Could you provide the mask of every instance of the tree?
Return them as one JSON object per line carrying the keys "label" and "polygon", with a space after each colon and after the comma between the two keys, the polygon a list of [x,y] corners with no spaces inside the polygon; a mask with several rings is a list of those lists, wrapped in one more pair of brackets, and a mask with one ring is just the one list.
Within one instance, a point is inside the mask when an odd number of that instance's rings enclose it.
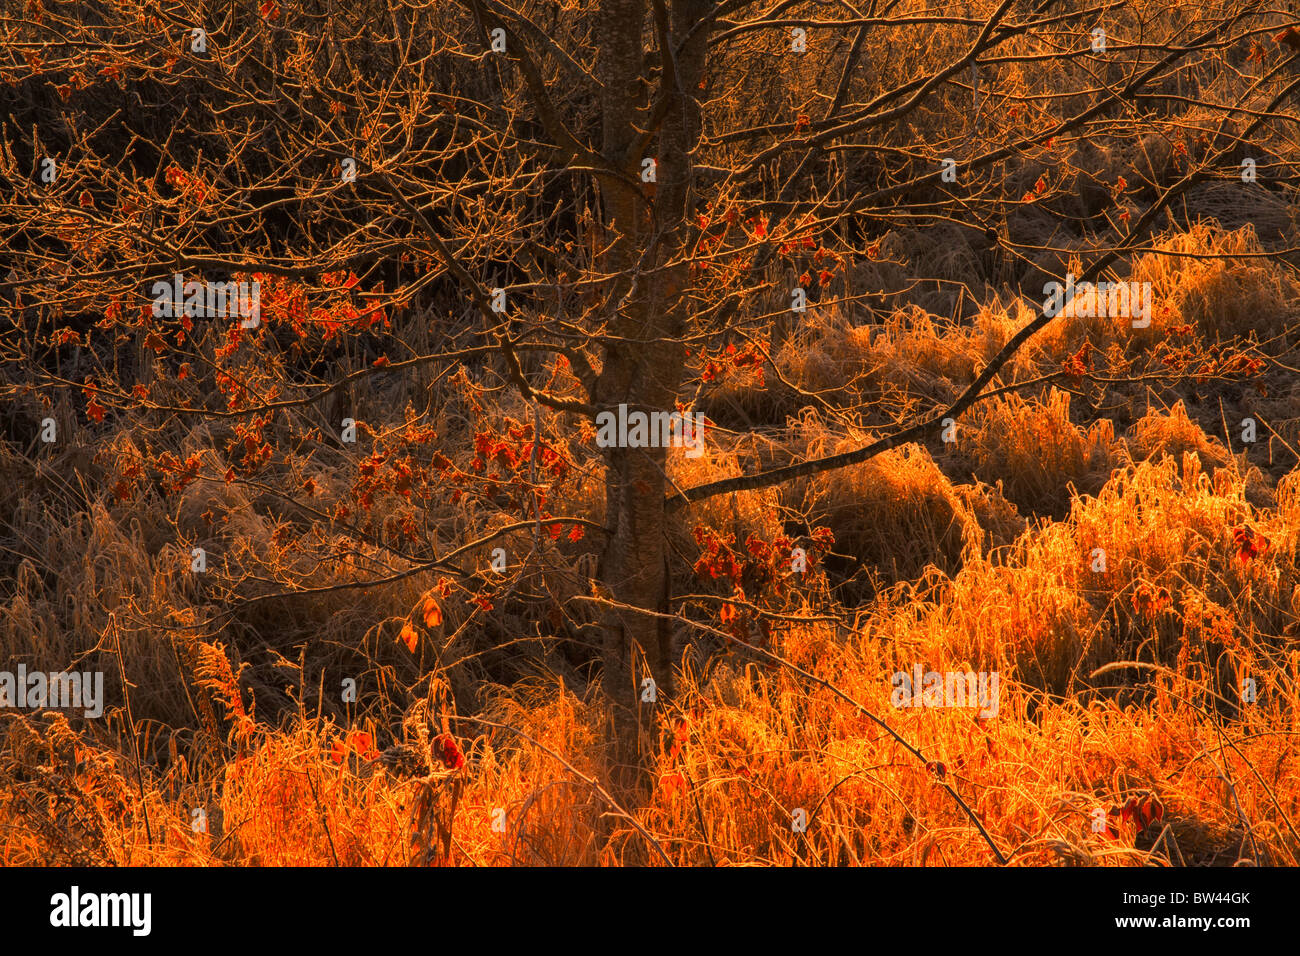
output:
{"label": "tree", "polygon": [[[226,474],[205,471],[205,460],[157,450],[121,464],[118,489],[125,497],[152,476],[174,493],[197,481],[242,484],[294,502],[296,520],[340,531],[406,567],[361,567],[354,588],[426,571],[448,575],[486,605],[515,588],[460,560],[510,535],[533,538],[533,556],[545,562],[550,533],[593,533],[601,587],[563,602],[568,618],[597,607],[603,675],[623,762],[634,766],[650,703],[672,697],[674,557],[666,534],[671,515],[695,503],[857,463],[903,443],[935,440],[945,424],[988,396],[1045,383],[1007,378],[1011,358],[1054,317],[1043,307],[950,400],[856,403],[805,391],[778,366],[781,345],[803,319],[798,302],[861,308],[889,290],[854,291],[848,265],[878,258],[891,225],[955,222],[985,244],[988,286],[1039,251],[1006,226],[1020,205],[1090,203],[1082,225],[1107,243],[1076,279],[1090,282],[1135,248],[1185,190],[1211,176],[1238,177],[1239,151],[1295,90],[1288,58],[1237,79],[1232,102],[1202,105],[1215,117],[1205,145],[1129,192],[1138,215],[1113,202],[1125,189],[1052,164],[1064,139],[1118,146],[1136,135],[1123,122],[1162,108],[1185,62],[1250,42],[1277,27],[1259,4],[1212,4],[1194,24],[1126,3],[1081,8],[1048,0],[967,5],[964,14],[937,14],[893,2],[851,4],[604,0],[593,5],[478,0],[427,5],[302,1],[209,11],[204,4],[34,4],[31,17],[3,20],[6,112],[3,215],[13,319],[9,363],[34,369],[27,383],[43,398],[83,389],[90,420],[129,410],[160,427],[206,419],[228,436]],[[591,450],[565,438],[603,413],[688,411],[719,375],[759,371],[792,402],[849,427],[863,417],[886,436],[845,453],[782,463],[680,489],[669,479],[669,448],[625,443]],[[465,416],[476,414],[476,397],[509,385],[519,396],[511,423],[478,422],[472,462],[452,462],[412,406],[397,421],[371,425],[367,391],[400,376],[433,393],[452,369]],[[260,281],[260,321],[208,325],[206,315],[159,311],[154,287],[195,282]],[[447,552],[436,529],[373,527],[367,503],[381,492],[426,501],[446,492],[479,536]],[[312,457],[353,463],[357,480],[331,507],[303,494],[302,468]],[[563,484],[596,465],[604,495],[599,523],[549,511]],[[1033,78],[1036,65],[1066,61],[1075,87],[1051,90]],[[1028,190],[1005,170],[1014,157],[1044,170]],[[284,576],[285,592],[312,593],[308,576]],[[233,579],[212,603],[246,601]],[[94,129],[72,123],[78,110],[107,118]],[[736,419],[735,429],[761,433],[765,424]]]}

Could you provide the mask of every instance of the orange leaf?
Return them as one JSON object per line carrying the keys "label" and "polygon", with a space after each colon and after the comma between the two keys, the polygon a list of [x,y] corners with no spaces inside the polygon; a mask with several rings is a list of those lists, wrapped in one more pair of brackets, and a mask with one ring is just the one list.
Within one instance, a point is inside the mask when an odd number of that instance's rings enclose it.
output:
{"label": "orange leaf", "polygon": [[424,604],[423,611],[424,622],[426,627],[432,629],[441,625],[443,618],[441,610],[435,600],[431,597],[427,597]]}
{"label": "orange leaf", "polygon": [[380,755],[374,744],[374,739],[370,733],[359,731],[353,731],[348,734],[347,743],[361,758],[369,761],[377,759]]}
{"label": "orange leaf", "polygon": [[404,626],[397,639],[401,643],[405,643],[409,650],[414,654],[418,641],[418,634],[409,622]]}
{"label": "orange leaf", "polygon": [[670,799],[679,791],[685,793],[686,789],[686,781],[682,774],[674,772],[668,774],[661,778],[661,785],[663,794]]}

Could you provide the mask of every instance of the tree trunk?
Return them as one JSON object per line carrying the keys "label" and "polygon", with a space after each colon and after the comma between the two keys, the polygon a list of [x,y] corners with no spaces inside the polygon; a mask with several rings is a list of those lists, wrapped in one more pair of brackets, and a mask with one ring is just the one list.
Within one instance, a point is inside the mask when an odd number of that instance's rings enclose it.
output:
{"label": "tree trunk", "polygon": [[[681,339],[688,318],[681,292],[688,280],[686,265],[663,265],[679,258],[686,237],[692,180],[691,154],[700,136],[699,111],[695,96],[703,66],[708,31],[703,29],[661,75],[661,88],[647,103],[643,97],[643,34],[647,26],[668,27],[673,37],[683,37],[709,8],[707,0],[674,3],[670,23],[647,24],[648,5],[642,0],[603,0],[599,11],[597,70],[602,84],[603,154],[607,162],[626,173],[629,180],[607,176],[600,181],[605,228],[616,238],[602,270],[612,277],[609,301],[618,311],[608,317],[608,332],[616,339],[606,347],[595,398],[598,406],[612,409],[624,403],[631,410],[673,412],[685,367],[686,351]],[[611,531],[601,564],[601,579],[614,603],[604,616],[604,688],[612,709],[620,783],[629,790],[641,784],[653,714],[672,695],[671,622],[667,617],[670,582],[665,510],[667,450],[661,447],[613,448],[606,452],[606,525]],[[656,149],[645,150],[657,159],[655,187],[646,191],[640,182],[643,156],[631,154],[660,97],[668,97]]]}

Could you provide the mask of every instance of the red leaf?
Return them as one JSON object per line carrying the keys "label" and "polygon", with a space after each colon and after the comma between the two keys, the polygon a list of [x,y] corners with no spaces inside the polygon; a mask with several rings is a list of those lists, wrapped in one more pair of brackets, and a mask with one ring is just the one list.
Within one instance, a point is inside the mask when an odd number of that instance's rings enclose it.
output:
{"label": "red leaf", "polygon": [[435,757],[440,760],[445,768],[451,770],[459,770],[465,766],[466,759],[455,738],[449,734],[438,735],[432,743],[433,752]]}

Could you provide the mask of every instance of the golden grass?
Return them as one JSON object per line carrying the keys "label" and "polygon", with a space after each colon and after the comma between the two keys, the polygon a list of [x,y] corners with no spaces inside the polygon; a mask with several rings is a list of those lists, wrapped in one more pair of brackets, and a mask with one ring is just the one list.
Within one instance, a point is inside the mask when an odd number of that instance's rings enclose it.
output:
{"label": "golden grass", "polygon": [[[1092,498],[1077,498],[1068,518],[1031,528],[1012,547],[968,559],[952,578],[894,588],[846,631],[810,624],[780,627],[777,650],[787,662],[832,685],[890,724],[943,770],[1015,864],[1257,861],[1295,864],[1300,847],[1291,828],[1300,805],[1300,752],[1288,731],[1297,703],[1295,628],[1300,579],[1293,560],[1300,533],[1300,485],[1283,482],[1275,509],[1254,509],[1245,499],[1245,481],[1230,467],[1209,476],[1195,454],[1124,468]],[[246,718],[223,650],[205,645],[194,673],[227,732],[209,758],[159,776],[147,770],[142,804],[130,759],[58,718],[8,718],[1,810],[6,864],[83,859],[123,864],[605,864],[659,860],[649,840],[624,820],[602,821],[603,799],[582,777],[604,780],[603,709],[546,677],[498,692],[481,714],[513,731],[455,723],[455,704],[444,695],[416,702],[395,740],[362,721],[352,730],[377,731],[385,758],[332,754],[345,729],[304,715],[275,730]],[[793,672],[726,658],[705,677],[687,671],[654,748],[656,790],[631,812],[671,862],[679,864],[982,864],[992,853],[926,768],[838,694]],[[916,663],[937,670],[997,670],[1002,689],[997,718],[977,722],[969,709],[894,709],[889,676]],[[1151,791],[1166,807],[1164,826],[1114,839],[1091,831],[1089,814]],[[429,755],[430,729],[444,716],[458,726],[469,764],[451,771]],[[906,489],[937,472],[916,450],[876,464]],[[1260,556],[1241,561],[1231,531],[1252,526],[1270,541]],[[1258,679],[1258,702],[1242,705],[1234,689],[1245,675]],[[194,807],[207,807],[209,833],[191,830]],[[873,507],[907,513],[885,487]],[[813,820],[803,834],[790,827],[799,808]],[[1106,571],[1091,570],[1093,548],[1106,549]],[[1167,608],[1137,598],[1165,589]],[[47,810],[50,800],[79,809],[72,815]],[[899,518],[899,540],[916,531]],[[1099,673],[1119,661],[1143,665]]]}

